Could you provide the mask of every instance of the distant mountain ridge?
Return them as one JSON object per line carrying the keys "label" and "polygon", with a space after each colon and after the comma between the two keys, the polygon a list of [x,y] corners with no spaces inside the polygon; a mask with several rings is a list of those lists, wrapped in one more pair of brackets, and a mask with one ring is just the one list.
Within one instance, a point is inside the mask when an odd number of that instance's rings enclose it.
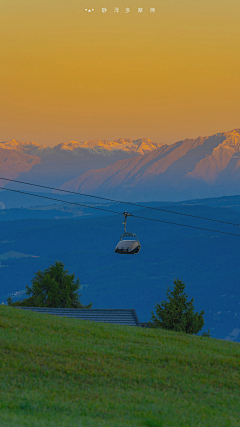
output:
{"label": "distant mountain ridge", "polygon": [[89,140],[82,142],[78,142],[74,141],[64,142],[53,147],[50,147],[45,145],[41,145],[35,142],[28,142],[18,141],[14,139],[10,141],[0,143],[0,147],[4,149],[10,149],[31,155],[38,155],[40,158],[45,157],[46,153],[56,153],[60,151],[68,151],[81,156],[86,151],[97,154],[112,155],[117,151],[122,151],[129,154],[135,153],[139,155],[143,155],[163,145],[163,144],[154,142],[147,138],[135,140],[118,138],[120,139],[112,141],[102,140]]}
{"label": "distant mountain ridge", "polygon": [[73,141],[69,141],[68,143],[63,143],[53,148],[56,150],[69,150],[74,152],[78,154],[82,152],[82,150],[88,150],[93,153],[98,154],[113,155],[116,151],[120,151],[131,154],[134,153],[143,155],[153,150],[158,148],[164,144],[154,142],[149,139],[145,138],[136,140],[126,139],[119,138],[119,139],[113,141],[101,140],[88,140],[82,143]]}
{"label": "distant mountain ridge", "polygon": [[0,143],[0,165],[2,177],[15,178],[20,177],[25,181],[72,191],[77,191],[115,198],[148,201],[152,200],[171,201],[198,198],[229,196],[240,193],[240,128],[227,132],[217,133],[213,135],[179,141],[171,145],[156,143],[146,138],[135,140],[121,138],[114,141],[100,140],[90,140],[82,142],[71,141],[59,144],[52,148],[33,142],[25,142],[14,140]]}
{"label": "distant mountain ridge", "polygon": [[[121,138],[114,141],[100,140],[92,140],[81,142],[72,141],[59,144],[54,147],[43,146],[35,142],[25,142],[13,140],[0,143],[0,148],[5,158],[7,153],[10,164],[13,157],[13,152],[21,153],[23,163],[28,162],[28,158],[23,156],[36,156],[39,158],[26,171],[26,175],[19,162],[19,175],[27,181],[34,182],[46,185],[58,186],[68,180],[76,177],[89,170],[107,166],[117,160],[129,158],[146,154],[160,147],[162,144],[156,143],[146,138],[136,140],[124,139]],[[7,177],[14,177],[18,176],[16,164],[14,176],[9,172]],[[5,169],[0,155],[0,167],[2,171]]]}
{"label": "distant mountain ridge", "polygon": [[103,169],[92,170],[62,185],[61,189],[95,193],[108,196],[112,194],[119,197],[129,197],[140,200],[180,200],[185,198],[212,197],[223,195],[232,195],[240,191],[240,129],[235,129],[229,132],[218,133],[208,137],[200,137],[196,139],[186,139],[171,145],[164,145],[145,155],[129,159],[121,160]]}

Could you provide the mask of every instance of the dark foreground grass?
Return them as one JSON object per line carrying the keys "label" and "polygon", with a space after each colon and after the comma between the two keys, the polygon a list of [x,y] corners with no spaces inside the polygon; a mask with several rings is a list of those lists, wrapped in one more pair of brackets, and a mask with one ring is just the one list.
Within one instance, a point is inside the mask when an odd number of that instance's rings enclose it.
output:
{"label": "dark foreground grass", "polygon": [[0,367],[1,373],[0,418],[0,427],[10,426],[19,427],[62,427],[69,426],[124,427],[128,426],[157,427],[240,426],[240,344],[158,330],[104,324],[64,318],[24,311],[10,307],[0,306]]}

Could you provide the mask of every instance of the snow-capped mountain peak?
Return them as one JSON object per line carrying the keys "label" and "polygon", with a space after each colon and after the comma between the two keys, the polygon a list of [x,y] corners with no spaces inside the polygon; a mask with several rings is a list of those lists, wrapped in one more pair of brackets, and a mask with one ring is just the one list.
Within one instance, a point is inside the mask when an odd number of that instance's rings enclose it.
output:
{"label": "snow-capped mountain peak", "polygon": [[153,142],[149,139],[145,138],[136,140],[126,139],[119,138],[119,139],[113,141],[103,140],[87,140],[83,142],[70,141],[66,143],[62,143],[54,147],[54,151],[63,150],[67,150],[75,152],[77,154],[81,154],[84,149],[92,153],[105,155],[108,156],[117,151],[121,151],[130,154],[145,154],[163,145],[163,144]]}
{"label": "snow-capped mountain peak", "polygon": [[11,150],[15,150],[19,152],[24,153],[31,155],[37,155],[41,157],[40,153],[43,151],[49,150],[51,148],[45,145],[41,145],[35,142],[24,142],[13,139],[12,140],[0,143],[0,148]]}

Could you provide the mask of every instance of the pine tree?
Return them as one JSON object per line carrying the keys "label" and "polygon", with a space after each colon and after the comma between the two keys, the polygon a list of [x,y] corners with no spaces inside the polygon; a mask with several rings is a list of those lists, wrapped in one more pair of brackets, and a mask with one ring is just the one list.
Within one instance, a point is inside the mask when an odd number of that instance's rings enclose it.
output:
{"label": "pine tree", "polygon": [[179,332],[183,332],[191,334],[197,334],[202,328],[204,324],[204,320],[203,317],[204,311],[200,311],[200,315],[197,311],[196,314],[193,304],[193,299],[188,302],[187,300],[188,296],[184,291],[186,285],[179,280],[174,280],[174,288],[171,292],[169,287],[167,288],[167,292],[166,294],[168,301],[162,301],[161,304],[157,303],[155,307],[156,309],[156,316],[152,311],[152,322],[149,323],[151,327],[160,328],[171,330]]}
{"label": "pine tree", "polygon": [[92,304],[85,306],[81,304],[79,292],[80,284],[79,278],[75,281],[75,274],[68,274],[68,270],[64,270],[64,264],[58,261],[57,261],[52,265],[43,271],[38,271],[32,280],[32,287],[26,286],[26,294],[30,296],[22,301],[18,301],[13,303],[11,298],[8,299],[8,305],[17,306],[40,307],[69,308],[90,308]]}

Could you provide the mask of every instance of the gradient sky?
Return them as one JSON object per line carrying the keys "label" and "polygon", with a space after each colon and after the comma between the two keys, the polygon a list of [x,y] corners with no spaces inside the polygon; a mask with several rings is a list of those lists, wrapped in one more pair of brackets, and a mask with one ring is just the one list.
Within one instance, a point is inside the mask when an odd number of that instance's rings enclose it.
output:
{"label": "gradient sky", "polygon": [[[34,141],[52,146],[65,141],[73,140],[130,138],[134,139],[147,137],[157,142],[172,143],[181,139],[208,135],[240,127],[240,0],[2,0],[0,4],[0,92],[1,96],[0,111],[1,120],[0,141],[15,139],[26,141]],[[120,7],[120,14],[113,13],[113,7]],[[95,8],[93,13],[86,13],[84,8]],[[155,14],[148,13],[151,6],[156,8]],[[144,13],[137,13],[137,7],[143,7]],[[101,13],[101,7],[107,7],[107,13]],[[127,6],[132,10],[129,14],[124,13]]]}

